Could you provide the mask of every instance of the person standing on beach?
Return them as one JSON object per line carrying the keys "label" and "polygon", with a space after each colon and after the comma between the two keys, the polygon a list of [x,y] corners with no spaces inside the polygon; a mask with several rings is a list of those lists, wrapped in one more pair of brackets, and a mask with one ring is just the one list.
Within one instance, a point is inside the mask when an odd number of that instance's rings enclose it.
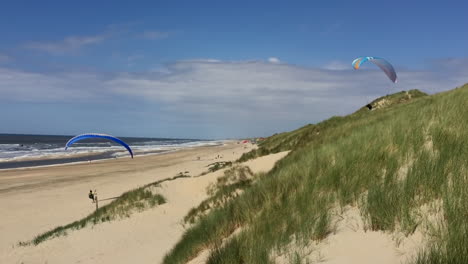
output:
{"label": "person standing on beach", "polygon": [[94,195],[91,189],[88,195],[88,196],[93,202],[94,203],[95,202]]}

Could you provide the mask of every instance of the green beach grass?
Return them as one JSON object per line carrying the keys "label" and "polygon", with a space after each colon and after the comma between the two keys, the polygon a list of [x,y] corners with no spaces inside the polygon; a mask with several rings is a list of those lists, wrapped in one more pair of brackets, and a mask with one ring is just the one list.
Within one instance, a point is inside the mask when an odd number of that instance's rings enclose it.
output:
{"label": "green beach grass", "polygon": [[[211,249],[208,263],[274,263],[274,252],[284,252],[292,242],[300,246],[306,246],[312,241],[320,241],[333,231],[331,211],[348,206],[359,207],[366,224],[366,229],[401,233],[409,235],[417,231],[427,235],[426,245],[411,262],[416,263],[468,263],[468,202],[468,127],[467,123],[468,111],[468,84],[455,90],[428,96],[418,91],[403,92],[385,97],[386,103],[371,111],[361,109],[349,116],[332,118],[315,125],[308,125],[295,131],[275,135],[262,142],[257,150],[241,157],[240,161],[285,150],[292,150],[287,156],[279,161],[271,171],[242,190],[242,195],[230,200],[201,217],[186,232],[182,238],[164,258],[164,263],[184,263],[197,256],[203,249]],[[430,221],[422,208],[435,204],[440,205],[440,212]],[[307,256],[302,256],[290,251],[295,263],[307,263]]]}
{"label": "green beach grass", "polygon": [[95,211],[86,217],[80,220],[78,220],[64,226],[60,226],[44,233],[38,235],[30,241],[22,242],[17,243],[21,246],[37,245],[49,239],[56,237],[67,235],[67,232],[84,228],[87,226],[129,217],[134,213],[143,211],[161,204],[166,203],[166,199],[161,195],[157,193],[157,188],[161,182],[172,180],[182,177],[188,177],[190,176],[178,175],[172,178],[163,180],[126,192],[107,205],[100,207]]}
{"label": "green beach grass", "polygon": [[216,183],[211,184],[206,191],[211,196],[202,202],[198,207],[192,208],[184,218],[184,222],[187,223],[193,224],[210,210],[221,207],[230,200],[238,196],[239,192],[251,185],[254,175],[249,167],[238,165],[224,171],[224,176],[218,178]]}
{"label": "green beach grass", "polygon": [[[350,125],[355,120],[363,118],[369,115],[370,112],[367,107],[363,107],[354,113],[345,117],[335,116],[317,124],[309,124],[294,131],[276,134],[262,141],[258,144],[259,148],[250,152],[243,154],[238,161],[243,162],[257,157],[289,150],[295,150],[313,141],[319,140],[317,141],[324,140],[322,135],[346,123]],[[420,97],[428,96],[418,90],[411,90],[407,92],[404,91],[378,98],[370,103],[376,107],[373,109],[378,109],[383,107],[388,108],[394,105],[405,103]]]}

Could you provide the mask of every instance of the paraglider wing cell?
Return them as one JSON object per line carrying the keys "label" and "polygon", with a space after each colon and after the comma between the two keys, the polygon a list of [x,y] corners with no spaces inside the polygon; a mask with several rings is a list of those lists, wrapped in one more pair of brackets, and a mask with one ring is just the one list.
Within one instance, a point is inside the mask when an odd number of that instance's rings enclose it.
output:
{"label": "paraglider wing cell", "polygon": [[355,59],[352,63],[353,67],[353,68],[357,70],[357,68],[358,70],[364,58],[362,57],[360,58]]}
{"label": "paraglider wing cell", "polygon": [[67,142],[65,148],[65,150],[69,147],[76,142],[84,139],[93,138],[101,138],[111,140],[121,145],[127,149],[133,159],[133,153],[130,147],[123,141],[113,136],[104,134],[83,134],[74,137]]}

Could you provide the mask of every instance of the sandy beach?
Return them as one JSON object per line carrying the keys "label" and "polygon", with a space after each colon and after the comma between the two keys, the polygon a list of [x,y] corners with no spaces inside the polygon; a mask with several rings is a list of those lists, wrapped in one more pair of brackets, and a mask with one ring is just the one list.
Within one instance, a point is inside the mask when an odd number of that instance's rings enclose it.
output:
{"label": "sandy beach", "polygon": [[[161,263],[164,257],[181,238],[188,226],[183,220],[191,208],[195,207],[208,197],[206,188],[224,173],[224,169],[199,176],[207,170],[207,165],[219,161],[235,161],[244,153],[256,148],[256,145],[227,142],[223,146],[200,147],[185,149],[170,153],[137,157],[133,160],[124,158],[98,161],[88,163],[6,170],[0,171],[0,206],[2,213],[0,224],[0,263]],[[384,257],[387,263],[398,263],[411,257],[421,240],[420,234],[405,238],[397,246],[392,235],[379,232],[364,232],[358,212],[351,210],[340,218],[337,232],[318,244],[311,244],[312,248],[293,248],[302,252],[311,251],[303,256],[318,262],[331,263],[374,263]],[[70,231],[64,236],[55,237],[35,246],[19,246],[18,242],[29,241],[39,234],[83,218],[96,209],[87,196],[90,189],[97,189],[100,206],[105,205],[126,191],[160,180],[174,177],[181,172],[187,172],[190,177],[163,182],[157,191],[168,200],[164,204],[133,214],[129,217],[89,226],[79,230]],[[277,161],[286,156],[288,152],[280,152],[244,162],[254,173],[269,171]],[[205,249],[189,263],[205,263],[211,250]],[[276,257],[276,263],[288,263],[290,259],[283,257]],[[373,249],[363,252],[355,247]]]}
{"label": "sandy beach", "polygon": [[[158,180],[172,177],[181,172],[187,172],[192,176],[196,176],[207,170],[207,165],[217,161],[233,161],[256,146],[249,144],[237,144],[237,142],[228,142],[222,146],[192,148],[164,154],[136,157],[132,160],[124,158],[87,163],[0,171],[0,208],[2,208],[2,218],[0,222],[0,263],[159,263],[163,257],[175,244],[185,231],[181,221],[188,211],[206,198],[206,187],[224,173],[222,170],[207,174],[201,177],[183,178],[162,183],[160,193],[168,199],[166,203],[124,219],[101,224],[70,232],[66,235],[49,240],[36,246],[17,246],[18,242],[30,240],[39,234],[58,226],[78,220],[92,213],[95,208],[87,196],[90,189],[97,189],[100,205],[104,205],[124,192]],[[287,153],[274,154],[246,163],[254,172],[266,171],[272,168],[275,162]]]}

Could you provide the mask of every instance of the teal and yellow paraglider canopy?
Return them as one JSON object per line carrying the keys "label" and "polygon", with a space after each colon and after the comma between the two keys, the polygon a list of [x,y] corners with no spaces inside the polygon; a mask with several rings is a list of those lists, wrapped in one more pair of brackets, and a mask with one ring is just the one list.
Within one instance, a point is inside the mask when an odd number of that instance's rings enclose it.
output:
{"label": "teal and yellow paraglider canopy", "polygon": [[373,63],[378,66],[381,70],[385,72],[385,73],[392,82],[396,83],[397,81],[397,75],[393,67],[389,62],[382,58],[374,57],[359,57],[352,62],[352,65],[354,69],[358,70],[363,62],[369,61]]}
{"label": "teal and yellow paraglider canopy", "polygon": [[118,138],[115,137],[110,135],[104,134],[90,133],[86,133],[88,134],[83,134],[76,136],[71,139],[66,143],[65,150],[69,147],[76,142],[84,139],[93,138],[101,138],[111,140],[121,145],[127,149],[133,159],[133,153],[131,149],[128,144]]}

